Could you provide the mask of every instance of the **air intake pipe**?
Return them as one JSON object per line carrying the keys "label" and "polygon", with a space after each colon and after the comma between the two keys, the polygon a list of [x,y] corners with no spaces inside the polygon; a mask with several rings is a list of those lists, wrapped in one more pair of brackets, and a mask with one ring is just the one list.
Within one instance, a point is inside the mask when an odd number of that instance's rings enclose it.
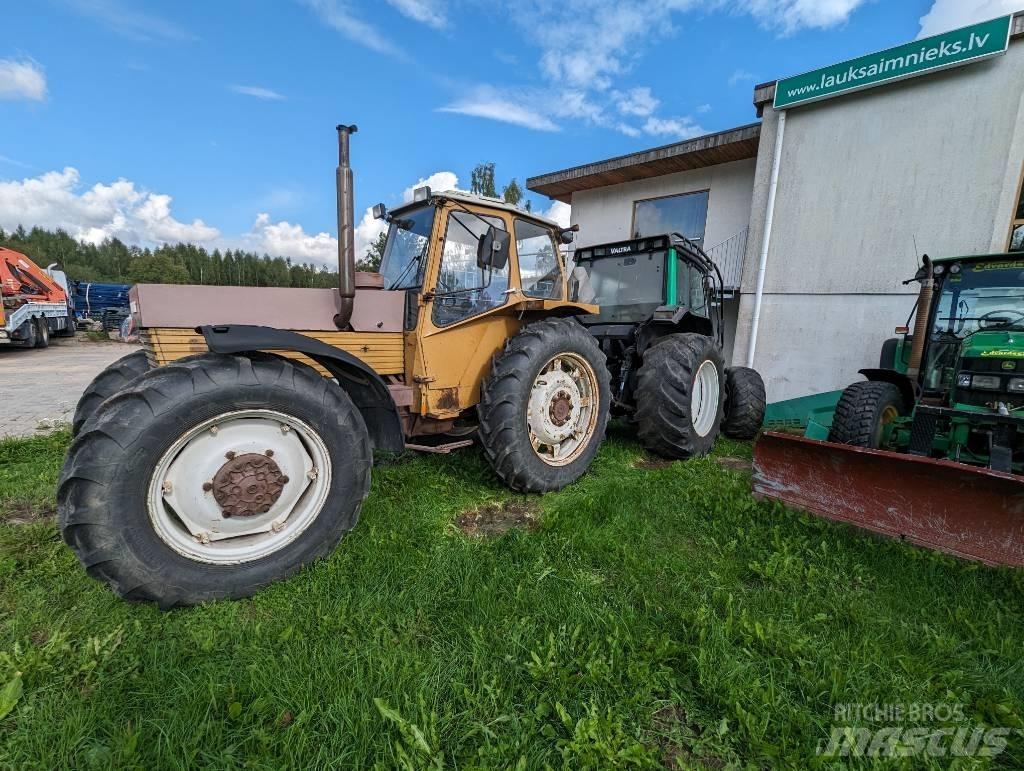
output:
{"label": "air intake pipe", "polygon": [[923,272],[915,319],[911,352],[906,374],[912,380],[916,380],[919,375],[926,340],[928,332],[929,317],[934,286],[932,262],[928,255],[923,255]]}
{"label": "air intake pipe", "polygon": [[355,263],[353,177],[350,160],[349,137],[358,130],[356,125],[337,125],[338,137],[339,161],[336,173],[337,203],[338,261],[338,286],[340,302],[338,313],[334,316],[334,322],[337,328],[343,330],[348,329],[352,314],[355,295]]}

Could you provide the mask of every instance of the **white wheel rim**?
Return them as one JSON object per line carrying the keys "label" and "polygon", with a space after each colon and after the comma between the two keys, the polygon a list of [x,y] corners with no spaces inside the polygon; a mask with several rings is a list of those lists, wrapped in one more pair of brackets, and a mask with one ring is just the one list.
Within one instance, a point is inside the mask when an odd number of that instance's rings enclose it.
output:
{"label": "white wheel rim", "polygon": [[592,368],[584,358],[574,353],[560,353],[549,360],[541,369],[532,386],[527,411],[527,423],[531,444],[536,455],[548,465],[563,466],[575,460],[587,447],[594,432],[599,408],[596,376]]}
{"label": "white wheel rim", "polygon": [[[263,558],[287,546],[316,520],[324,506],[331,483],[331,459],[321,436],[302,420],[274,410],[253,409],[228,412],[205,421],[183,433],[162,456],[151,477],[147,499],[148,514],[156,535],[174,551],[194,561],[222,565],[238,564]],[[261,507],[257,512],[230,515],[222,504],[226,496],[238,506]],[[252,456],[270,459],[261,463],[274,467],[268,472],[253,470]],[[281,487],[276,497],[267,493],[267,478]],[[234,484],[245,485],[246,503],[238,503],[242,488]],[[232,460],[246,468],[230,473]]]}
{"label": "white wheel rim", "polygon": [[702,437],[707,436],[713,426],[717,416],[720,397],[720,386],[718,370],[712,361],[706,359],[700,366],[695,376],[691,396],[691,418],[695,432]]}

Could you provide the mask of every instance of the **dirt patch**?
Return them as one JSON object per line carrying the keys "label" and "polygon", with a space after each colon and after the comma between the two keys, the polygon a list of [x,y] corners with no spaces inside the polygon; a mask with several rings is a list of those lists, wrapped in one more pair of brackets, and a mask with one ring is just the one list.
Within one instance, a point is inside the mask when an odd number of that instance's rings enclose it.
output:
{"label": "dirt patch", "polygon": [[716,462],[725,467],[735,471],[750,473],[752,472],[752,460],[728,456],[725,456],[716,458]]}
{"label": "dirt patch", "polygon": [[514,528],[519,528],[531,531],[537,529],[540,510],[536,504],[517,501],[509,501],[499,504],[490,504],[461,514],[456,521],[458,528],[467,536],[481,538],[497,537]]}
{"label": "dirt patch", "polygon": [[12,525],[22,525],[51,520],[56,516],[56,509],[51,505],[40,505],[23,501],[16,501],[5,506],[6,510],[0,513],[0,522]]}
{"label": "dirt patch", "polygon": [[659,470],[664,469],[672,465],[675,461],[659,458],[646,457],[638,460],[633,464],[635,468],[646,470]]}
{"label": "dirt patch", "polygon": [[659,751],[661,763],[664,768],[673,770],[692,769],[722,769],[727,765],[722,759],[712,756],[697,756],[676,737],[685,737],[696,740],[702,732],[699,727],[690,723],[684,709],[676,704],[665,704],[654,713],[652,723],[658,735],[657,744]]}

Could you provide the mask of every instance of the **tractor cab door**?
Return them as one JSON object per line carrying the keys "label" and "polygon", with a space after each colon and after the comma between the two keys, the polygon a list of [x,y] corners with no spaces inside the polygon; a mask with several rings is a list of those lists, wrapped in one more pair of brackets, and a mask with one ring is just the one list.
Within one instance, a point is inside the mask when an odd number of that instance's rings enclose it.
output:
{"label": "tractor cab door", "polygon": [[411,362],[413,383],[420,387],[420,413],[435,418],[453,418],[479,399],[479,382],[490,367],[491,358],[519,328],[520,322],[510,309],[520,288],[513,254],[499,267],[481,267],[478,261],[480,242],[490,227],[507,234],[512,232],[511,217],[506,213],[457,202],[449,202],[438,209],[438,242],[432,250],[416,332],[417,340],[415,360]]}

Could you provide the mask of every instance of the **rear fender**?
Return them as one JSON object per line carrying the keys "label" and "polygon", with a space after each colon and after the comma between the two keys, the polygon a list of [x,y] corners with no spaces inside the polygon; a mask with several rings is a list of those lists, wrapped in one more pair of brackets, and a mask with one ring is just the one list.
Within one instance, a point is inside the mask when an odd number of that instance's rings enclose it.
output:
{"label": "rear fender", "polygon": [[397,409],[385,383],[369,365],[346,351],[292,331],[253,325],[209,325],[196,328],[204,337],[208,347],[213,353],[232,354],[261,351],[295,351],[307,355],[330,372],[361,412],[374,448],[396,452],[404,450],[405,441]]}
{"label": "rear fender", "polygon": [[908,414],[912,410],[918,395],[916,384],[906,375],[896,370],[876,368],[866,368],[858,371],[869,381],[887,382],[897,386],[900,391]]}

